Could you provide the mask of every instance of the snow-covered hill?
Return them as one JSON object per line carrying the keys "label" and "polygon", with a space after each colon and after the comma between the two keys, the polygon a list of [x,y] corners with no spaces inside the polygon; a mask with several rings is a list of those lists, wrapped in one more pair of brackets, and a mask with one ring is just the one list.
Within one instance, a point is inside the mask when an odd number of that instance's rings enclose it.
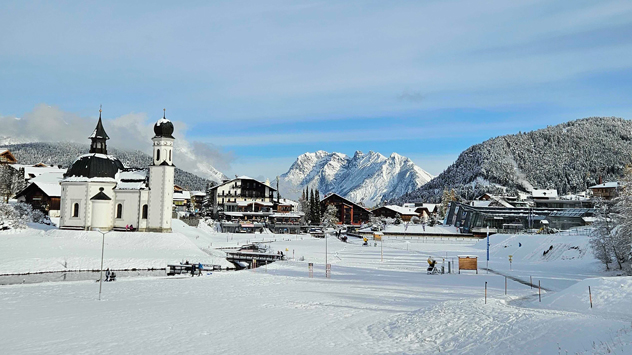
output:
{"label": "snow-covered hill", "polygon": [[613,117],[593,117],[568,122],[534,131],[496,137],[472,146],[461,153],[457,160],[443,172],[430,182],[419,189],[389,202],[394,204],[417,201],[439,202],[444,189],[454,189],[457,195],[463,198],[473,198],[487,192],[493,193],[525,191],[530,191],[534,188],[557,189],[560,195],[584,191],[590,186],[597,184],[600,178],[606,181],[618,180],[623,174],[626,166],[632,163],[632,121]]}
{"label": "snow-covered hill", "polygon": [[282,196],[295,199],[300,196],[302,190],[307,186],[318,189],[323,197],[327,193],[334,192],[356,202],[361,202],[367,206],[374,206],[385,200],[394,198],[415,190],[433,178],[430,174],[417,166],[409,159],[396,153],[386,157],[382,154],[371,151],[365,154],[357,150],[353,158],[341,153],[330,153],[323,151],[312,152],[300,155],[295,162],[285,174],[281,175],[280,188]]}

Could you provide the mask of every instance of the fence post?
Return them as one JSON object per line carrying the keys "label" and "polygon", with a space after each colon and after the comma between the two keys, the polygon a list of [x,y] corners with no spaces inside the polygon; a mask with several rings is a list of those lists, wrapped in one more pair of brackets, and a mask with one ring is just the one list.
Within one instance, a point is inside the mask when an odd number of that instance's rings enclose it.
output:
{"label": "fence post", "polygon": [[313,278],[313,263],[308,263],[309,277],[309,278]]}
{"label": "fence post", "polygon": [[538,280],[539,296],[539,302],[541,302],[541,285],[540,280]]}
{"label": "fence post", "polygon": [[593,307],[592,300],[591,289],[591,288],[592,287],[588,286],[589,294],[590,304],[591,310]]}
{"label": "fence post", "polygon": [[487,282],[485,282],[485,304],[488,302],[486,302],[487,300]]}

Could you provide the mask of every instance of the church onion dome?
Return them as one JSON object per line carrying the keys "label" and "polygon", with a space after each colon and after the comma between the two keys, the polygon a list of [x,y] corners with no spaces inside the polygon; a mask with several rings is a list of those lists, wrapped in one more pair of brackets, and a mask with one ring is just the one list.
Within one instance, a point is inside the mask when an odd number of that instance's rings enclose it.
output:
{"label": "church onion dome", "polygon": [[161,137],[170,138],[174,138],[172,135],[174,131],[174,127],[172,123],[172,122],[167,119],[166,120],[165,114],[163,114],[163,118],[159,119],[154,126],[155,137],[153,138]]}
{"label": "church onion dome", "polygon": [[69,168],[64,176],[66,178],[76,177],[89,178],[114,178],[119,171],[124,169],[123,164],[114,156],[95,153],[92,153],[83,155],[76,159],[74,163]]}

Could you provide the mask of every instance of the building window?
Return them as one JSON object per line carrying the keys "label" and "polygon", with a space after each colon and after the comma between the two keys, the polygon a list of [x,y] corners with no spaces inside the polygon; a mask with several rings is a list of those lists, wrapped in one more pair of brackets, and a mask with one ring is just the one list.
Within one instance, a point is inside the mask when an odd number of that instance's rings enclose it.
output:
{"label": "building window", "polygon": [[73,212],[72,216],[75,217],[79,217],[79,203],[75,203],[73,206]]}
{"label": "building window", "polygon": [[142,219],[147,219],[148,209],[148,205],[146,204],[144,204],[142,208]]}
{"label": "building window", "polygon": [[172,152],[170,149],[169,154],[169,162],[171,162],[172,158]]}
{"label": "building window", "polygon": [[119,203],[117,206],[116,218],[118,219],[122,218],[122,208],[123,208],[122,204]]}
{"label": "building window", "polygon": [[156,160],[159,161],[160,159],[160,151],[159,149],[156,151],[157,155]]}

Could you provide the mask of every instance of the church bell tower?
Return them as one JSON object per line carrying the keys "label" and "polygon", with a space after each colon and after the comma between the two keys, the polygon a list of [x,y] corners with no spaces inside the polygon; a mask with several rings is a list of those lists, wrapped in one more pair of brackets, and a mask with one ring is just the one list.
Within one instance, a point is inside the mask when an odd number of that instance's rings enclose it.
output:
{"label": "church bell tower", "polygon": [[175,138],[172,136],[174,129],[173,125],[167,118],[165,112],[162,117],[154,126],[154,131],[155,135],[152,139],[153,145],[153,159],[152,163],[149,167],[149,189],[147,221],[147,231],[152,232],[171,232],[171,226],[174,184],[173,146]]}

